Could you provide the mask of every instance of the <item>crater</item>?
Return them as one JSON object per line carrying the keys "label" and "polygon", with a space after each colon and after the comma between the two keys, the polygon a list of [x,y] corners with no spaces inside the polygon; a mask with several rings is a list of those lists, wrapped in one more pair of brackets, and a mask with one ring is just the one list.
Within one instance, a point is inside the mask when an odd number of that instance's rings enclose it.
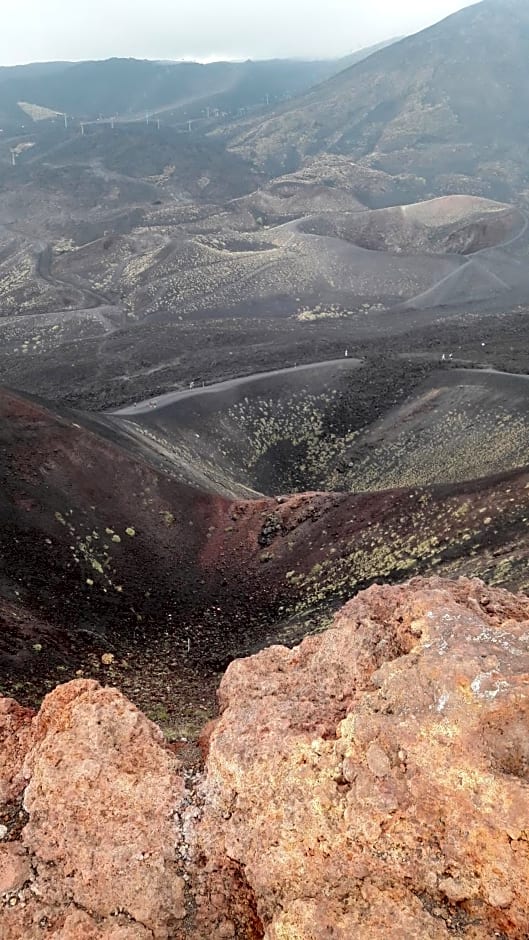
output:
{"label": "crater", "polygon": [[504,244],[520,235],[525,225],[525,218],[519,210],[509,205],[467,195],[454,195],[417,203],[373,210],[315,215],[299,223],[299,230],[306,233],[337,237],[368,250],[395,253],[424,253],[469,255]]}
{"label": "crater", "polygon": [[[167,696],[161,686],[180,684],[176,700],[186,703],[215,685],[213,677],[233,659],[278,642],[291,645],[326,626],[342,602],[375,582],[400,582],[422,573],[479,576],[493,583],[523,589],[529,587],[525,545],[529,507],[529,474],[520,461],[529,440],[528,379],[484,371],[455,369],[435,357],[356,359],[345,355],[339,359],[166,394],[111,414],[96,415],[53,409],[29,397],[6,392],[0,394],[0,469],[5,482],[0,514],[0,617],[7,626],[0,638],[2,690],[27,698],[79,673],[107,677],[129,691],[144,708],[142,688],[149,683],[148,711]],[[473,466],[468,455],[455,462],[472,419],[478,430]],[[185,725],[196,726],[197,715],[185,713]],[[490,448],[489,439],[504,441],[499,449]]]}
{"label": "crater", "polygon": [[293,368],[168,394],[120,410],[108,418],[136,439],[158,448],[183,482],[229,496],[267,495],[274,496],[295,492],[324,491],[355,493],[433,484],[453,484],[522,467],[529,444],[529,379],[522,375],[511,375],[487,369],[455,368],[448,351],[440,356],[380,358],[376,361],[347,358],[314,366]]}

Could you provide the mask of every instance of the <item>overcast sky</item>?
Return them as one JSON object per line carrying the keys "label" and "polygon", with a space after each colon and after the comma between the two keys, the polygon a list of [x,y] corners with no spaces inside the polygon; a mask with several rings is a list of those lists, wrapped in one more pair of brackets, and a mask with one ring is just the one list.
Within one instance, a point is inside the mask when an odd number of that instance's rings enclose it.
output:
{"label": "overcast sky", "polygon": [[322,57],[344,54],[393,36],[414,32],[469,4],[469,0],[8,0],[3,1],[7,4],[0,34],[0,65],[59,59],[81,59],[117,56],[164,59],[266,58],[275,56]]}

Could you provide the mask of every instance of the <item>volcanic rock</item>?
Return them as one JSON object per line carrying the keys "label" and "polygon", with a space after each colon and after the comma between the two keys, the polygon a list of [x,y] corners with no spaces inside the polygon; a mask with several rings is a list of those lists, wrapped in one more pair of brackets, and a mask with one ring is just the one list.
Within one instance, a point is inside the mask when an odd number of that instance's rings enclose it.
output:
{"label": "volcanic rock", "polygon": [[307,639],[295,650],[276,646],[230,665],[219,691],[221,715],[204,733],[205,769],[201,778],[182,770],[159,730],[118,692],[84,679],[68,683],[49,694],[36,718],[10,700],[0,700],[0,739],[2,747],[0,815],[7,823],[0,842],[0,933],[3,940],[196,940],[230,938],[241,940],[413,940],[525,938],[529,935],[529,871],[527,782],[529,778],[529,597],[487,587],[478,580],[416,579],[398,587],[374,586],[345,605],[327,632]]}
{"label": "volcanic rock", "polygon": [[252,658],[231,664],[220,688],[221,717],[211,731],[204,794],[206,808],[199,835],[206,855],[239,863],[253,894],[266,939],[392,938],[525,937],[529,935],[529,853],[527,839],[529,756],[528,738],[529,598],[486,588],[480,581],[415,580],[401,587],[373,587],[346,605],[325,635],[308,638],[295,650],[273,647]]}
{"label": "volcanic rock", "polygon": [[27,784],[24,794],[24,809],[30,815],[19,842],[7,844],[0,858],[0,886],[9,905],[3,915],[4,940],[41,938],[43,924],[53,931],[47,935],[66,940],[91,937],[118,940],[163,940],[173,936],[173,929],[183,917],[183,879],[178,875],[176,815],[184,788],[174,756],[165,748],[162,733],[117,691],[100,687],[95,681],[79,680],[60,687],[47,697],[33,725],[23,769]]}
{"label": "volcanic rock", "polygon": [[22,792],[24,785],[22,774],[22,766],[29,743],[31,732],[31,719],[34,713],[30,709],[21,707],[14,700],[7,698],[0,698],[0,806],[13,800]]}

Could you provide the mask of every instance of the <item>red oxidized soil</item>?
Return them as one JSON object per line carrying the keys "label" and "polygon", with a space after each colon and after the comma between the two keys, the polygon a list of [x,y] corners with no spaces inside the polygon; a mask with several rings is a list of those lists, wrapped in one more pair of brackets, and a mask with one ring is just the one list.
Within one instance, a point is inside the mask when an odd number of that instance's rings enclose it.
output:
{"label": "red oxidized soil", "polygon": [[[33,682],[41,691],[81,671],[99,676],[101,652],[109,651],[126,666],[125,673],[111,677],[146,708],[141,696],[145,678],[159,671],[150,693],[156,701],[164,700],[167,685],[184,675],[182,697],[187,700],[196,669],[204,676],[222,670],[233,657],[273,639],[275,626],[301,601],[310,607],[323,600],[334,604],[377,579],[398,580],[436,565],[439,572],[486,575],[503,562],[503,584],[525,587],[527,520],[529,516],[529,475],[525,469],[471,484],[365,494],[304,493],[288,497],[233,501],[178,482],[110,437],[95,433],[77,413],[56,415],[40,404],[4,390],[0,395],[0,664],[2,689],[27,701],[35,700]],[[387,559],[402,548],[411,568]],[[437,535],[438,550],[429,543]]]}

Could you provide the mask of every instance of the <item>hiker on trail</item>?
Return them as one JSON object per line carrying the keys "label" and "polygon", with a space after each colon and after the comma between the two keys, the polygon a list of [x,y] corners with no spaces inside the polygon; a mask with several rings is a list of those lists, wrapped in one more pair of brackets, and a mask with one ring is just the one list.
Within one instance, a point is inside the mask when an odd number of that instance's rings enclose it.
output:
{"label": "hiker on trail", "polygon": [[348,355],[348,349],[346,349],[345,352],[345,356],[347,359]]}

